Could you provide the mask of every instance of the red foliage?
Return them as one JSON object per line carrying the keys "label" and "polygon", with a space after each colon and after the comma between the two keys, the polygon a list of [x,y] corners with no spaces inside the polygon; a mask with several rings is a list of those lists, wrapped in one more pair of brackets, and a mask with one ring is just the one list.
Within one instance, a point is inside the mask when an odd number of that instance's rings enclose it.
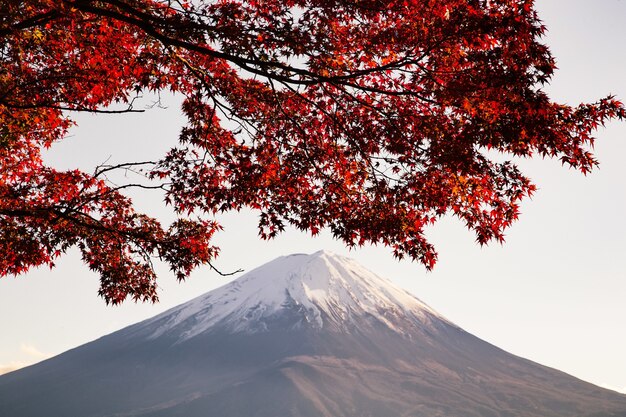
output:
{"label": "red foliage", "polygon": [[[585,173],[597,163],[590,152],[595,128],[612,118],[625,118],[625,106],[611,97],[575,107],[554,103],[541,89],[555,70],[554,59],[540,39],[544,30],[530,0],[363,0],[173,1],[151,0],[29,0],[7,3],[0,19],[0,130],[0,275],[17,274],[39,265],[49,265],[71,246],[78,246],[86,263],[101,275],[101,295],[114,304],[127,298],[156,300],[153,256],[166,261],[181,280],[200,264],[210,263],[219,251],[209,243],[219,224],[203,221],[200,216],[247,207],[260,211],[260,236],[271,239],[289,224],[315,234],[325,227],[349,245],[377,242],[390,246],[398,257],[409,256],[432,268],[437,254],[425,238],[423,229],[446,213],[454,213],[476,234],[479,243],[503,239],[503,231],[517,218],[519,201],[535,189],[513,163],[490,160],[489,149],[508,155],[555,157]],[[71,115],[78,111],[106,112],[114,102],[131,104],[136,92],[170,90],[185,96],[182,109],[188,120],[179,138],[180,144],[148,169],[181,219],[167,229],[154,219],[137,212],[120,187],[107,183],[102,173],[60,172],[41,163],[40,150],[63,138],[72,124]]]}

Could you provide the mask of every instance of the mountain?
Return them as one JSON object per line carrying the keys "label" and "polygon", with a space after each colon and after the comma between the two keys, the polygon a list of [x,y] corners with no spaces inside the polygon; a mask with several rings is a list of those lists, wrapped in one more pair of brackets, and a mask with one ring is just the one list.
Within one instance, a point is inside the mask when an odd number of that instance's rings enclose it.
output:
{"label": "mountain", "polygon": [[309,255],[299,254],[279,258],[226,285],[161,314],[40,363],[0,377],[0,416],[13,417],[444,417],[626,417],[626,397],[508,353],[469,334],[408,293],[372,273],[351,260],[322,251]]}

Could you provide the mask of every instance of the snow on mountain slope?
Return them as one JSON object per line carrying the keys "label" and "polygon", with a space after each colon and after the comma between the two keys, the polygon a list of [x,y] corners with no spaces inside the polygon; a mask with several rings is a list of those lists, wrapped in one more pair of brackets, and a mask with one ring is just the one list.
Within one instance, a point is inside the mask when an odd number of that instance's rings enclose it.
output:
{"label": "snow on mountain slope", "polygon": [[395,286],[388,280],[375,275],[352,260],[326,251],[320,251],[310,255],[298,254],[281,257],[249,272],[232,282],[161,314],[146,322],[146,326],[154,327],[154,323],[161,322],[150,338],[155,338],[165,333],[176,332],[184,340],[205,332],[218,323],[227,327],[234,332],[254,332],[264,330],[259,325],[263,320],[280,314],[284,310],[300,310],[307,325],[316,328],[325,327],[345,331],[356,318],[368,317],[377,319],[393,330],[403,331],[395,325],[399,320],[425,324],[433,317],[451,324],[433,310],[411,294]]}

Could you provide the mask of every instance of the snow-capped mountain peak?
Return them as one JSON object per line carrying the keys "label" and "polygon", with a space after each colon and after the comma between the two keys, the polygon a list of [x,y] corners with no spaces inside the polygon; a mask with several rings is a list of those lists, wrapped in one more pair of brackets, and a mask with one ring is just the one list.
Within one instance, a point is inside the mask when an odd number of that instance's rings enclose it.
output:
{"label": "snow-capped mountain peak", "polygon": [[389,328],[402,332],[397,323],[428,323],[430,317],[437,317],[440,321],[444,319],[414,296],[364,268],[354,261],[327,251],[319,251],[312,254],[295,254],[278,258],[251,271],[237,279],[217,289],[159,315],[149,321],[151,329],[158,322],[157,330],[151,337],[157,337],[165,333],[175,332],[184,340],[205,332],[217,325],[224,326],[233,332],[248,331],[264,331],[272,319],[288,313],[300,315],[292,326],[307,326],[346,331],[357,319],[365,317],[386,324]]}

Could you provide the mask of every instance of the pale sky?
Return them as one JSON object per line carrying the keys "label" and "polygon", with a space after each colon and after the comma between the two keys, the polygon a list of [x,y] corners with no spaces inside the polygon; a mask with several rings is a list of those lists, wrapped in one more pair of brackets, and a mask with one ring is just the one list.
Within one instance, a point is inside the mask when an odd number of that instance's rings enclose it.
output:
{"label": "pale sky", "polygon": [[[446,219],[431,229],[430,236],[439,251],[439,262],[431,274],[417,263],[395,261],[387,247],[367,247],[350,252],[326,232],[315,238],[291,229],[270,243],[257,239],[254,213],[233,214],[220,218],[226,230],[218,238],[223,253],[216,263],[222,270],[251,269],[279,256],[297,252],[311,253],[324,248],[353,258],[377,274],[389,278],[469,332],[512,353],[561,370],[592,383],[626,392],[626,173],[623,168],[626,155],[626,122],[615,122],[597,132],[596,155],[602,166],[586,177],[552,160],[522,161],[522,167],[540,188],[533,198],[523,203],[521,219],[508,231],[507,243],[481,248],[474,243],[474,238],[456,219]],[[178,284],[165,268],[160,268],[161,303],[155,305],[127,303],[118,307],[107,306],[97,295],[98,281],[73,251],[58,261],[55,270],[41,269],[16,278],[0,278],[0,374],[62,352],[149,317],[229,281],[204,268],[195,272],[187,282]],[[613,94],[626,101],[626,0],[537,0],[536,5],[549,31],[546,39],[560,67],[548,89],[552,98],[572,105]],[[112,161],[155,158],[175,143],[182,121],[173,98],[164,99],[169,109],[153,109],[141,115],[105,116],[82,116],[73,136],[53,148],[48,158],[55,166],[91,170],[110,156]],[[135,201],[141,208],[164,219],[172,218],[161,208],[159,199],[142,195]]]}

